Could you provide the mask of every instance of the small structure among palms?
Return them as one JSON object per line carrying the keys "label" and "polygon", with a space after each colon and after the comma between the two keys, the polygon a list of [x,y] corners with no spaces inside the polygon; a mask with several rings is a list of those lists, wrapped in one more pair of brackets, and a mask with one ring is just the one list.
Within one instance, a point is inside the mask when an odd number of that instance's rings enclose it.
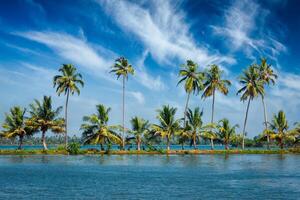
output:
{"label": "small structure among palms", "polygon": [[242,84],[242,88],[237,92],[237,95],[242,94],[240,99],[244,102],[248,100],[248,101],[245,118],[243,128],[243,132],[242,149],[244,149],[245,145],[244,146],[246,126],[250,104],[251,100],[252,100],[256,97],[265,95],[264,94],[264,81],[260,79],[260,76],[259,71],[257,65],[251,65],[248,69],[244,71],[242,76],[240,76],[240,84]]}
{"label": "small structure among palms", "polygon": [[185,121],[186,123],[186,118],[187,112],[190,96],[191,93],[197,93],[201,90],[203,89],[203,84],[202,82],[204,78],[203,73],[199,72],[198,71],[198,65],[191,60],[187,60],[186,62],[187,63],[182,65],[182,69],[179,72],[179,76],[182,77],[177,84],[178,85],[183,82],[185,82],[184,84],[184,88],[187,94],[186,105],[185,104],[184,117],[184,126],[186,126]]}
{"label": "small structure among palms", "polygon": [[123,86],[122,111],[122,124],[123,128],[122,143],[122,149],[126,148],[125,147],[125,81],[128,80],[128,76],[131,74],[132,75],[134,74],[134,70],[131,64],[130,65],[128,61],[126,58],[122,57],[116,59],[115,63],[112,67],[112,69],[110,72],[110,73],[114,73],[117,77],[118,80],[122,75]]}
{"label": "small structure among palms", "polygon": [[62,107],[61,106],[55,109],[52,108],[52,101],[50,96],[44,96],[42,102],[35,100],[33,104],[30,104],[30,111],[29,111],[31,116],[27,123],[28,126],[37,131],[41,131],[42,133],[42,142],[45,150],[47,150],[46,138],[45,135],[48,130],[50,130],[55,133],[61,133],[65,132],[65,124],[64,119],[58,117],[62,109]]}
{"label": "small structure among palms", "polygon": [[136,116],[131,119],[132,130],[129,132],[134,135],[134,137],[129,139],[135,139],[137,147],[137,150],[140,151],[141,147],[142,140],[143,136],[149,133],[149,130],[150,126],[149,121],[143,119]]}
{"label": "small structure among palms", "polygon": [[84,140],[84,144],[100,144],[101,148],[101,150],[104,150],[103,145],[105,144],[109,144],[114,143],[119,144],[123,143],[121,137],[113,130],[119,127],[115,126],[110,126],[107,124],[109,120],[109,113],[111,109],[112,108],[106,108],[104,105],[100,104],[95,106],[97,111],[96,114],[91,114],[93,115],[83,117],[83,121],[86,122],[81,125],[81,130],[84,130],[83,131],[82,135]]}
{"label": "small structure among palms", "polygon": [[71,64],[63,64],[61,68],[59,70],[61,73],[61,75],[55,75],[53,79],[53,84],[55,88],[56,86],[56,91],[59,97],[63,92],[67,97],[66,96],[65,111],[65,145],[67,148],[68,140],[67,130],[68,114],[68,108],[69,94],[73,95],[75,93],[80,94],[80,90],[78,86],[84,87],[84,83],[82,79],[82,75],[81,74],[76,72],[76,68]]}
{"label": "small structure among palms", "polygon": [[18,106],[16,106],[10,109],[10,113],[6,113],[5,116],[5,121],[2,126],[5,129],[1,132],[1,136],[8,138],[13,138],[18,137],[19,139],[19,144],[18,149],[22,149],[23,141],[24,137],[32,135],[34,133],[33,129],[26,125],[26,116],[25,118],[26,109],[24,109]]}
{"label": "small structure among palms", "polygon": [[173,135],[177,134],[180,130],[180,125],[179,120],[177,120],[176,121],[175,116],[177,109],[169,106],[170,105],[165,105],[162,107],[163,108],[156,111],[158,112],[157,119],[159,120],[159,124],[154,124],[153,123],[152,128],[155,134],[161,136],[162,138],[166,138],[167,144],[167,149],[169,152],[170,148],[170,143]]}

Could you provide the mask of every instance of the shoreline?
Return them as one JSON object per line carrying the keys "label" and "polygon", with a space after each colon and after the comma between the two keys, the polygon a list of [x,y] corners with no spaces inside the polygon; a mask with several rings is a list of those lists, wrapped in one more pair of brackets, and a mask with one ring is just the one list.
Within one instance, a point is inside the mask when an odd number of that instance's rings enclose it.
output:
{"label": "shoreline", "polygon": [[156,151],[146,151],[140,150],[142,151],[133,150],[127,151],[129,150],[113,150],[109,151],[91,150],[80,150],[79,152],[71,154],[66,150],[57,150],[53,149],[49,150],[0,150],[0,155],[189,155],[187,154],[194,155],[199,155],[228,154],[300,154],[300,148],[290,148],[292,149],[274,150],[252,150],[248,149],[244,150],[235,150],[237,149],[231,150],[172,150],[168,151],[164,150]]}

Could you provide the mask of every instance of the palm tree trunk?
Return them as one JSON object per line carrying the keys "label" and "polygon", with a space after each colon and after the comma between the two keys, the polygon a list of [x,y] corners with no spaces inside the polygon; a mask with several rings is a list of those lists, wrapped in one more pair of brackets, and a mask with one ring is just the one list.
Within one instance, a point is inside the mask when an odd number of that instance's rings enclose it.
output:
{"label": "palm tree trunk", "polygon": [[249,108],[250,104],[251,98],[249,98],[247,106],[245,118],[244,122],[243,131],[242,146],[243,151],[245,147],[245,143],[244,145],[245,141],[245,134],[246,126],[248,115]]}
{"label": "palm tree trunk", "polygon": [[141,139],[139,137],[137,140],[137,150],[140,151]]}
{"label": "palm tree trunk", "polygon": [[194,149],[197,149],[196,142],[196,135],[194,135],[193,138],[193,145]]}
{"label": "palm tree trunk", "polygon": [[23,141],[23,135],[19,136],[19,144],[18,149],[21,150],[22,149]]}
{"label": "palm tree trunk", "polygon": [[228,150],[229,149],[228,144],[226,141],[225,145],[225,149]]}
{"label": "palm tree trunk", "polygon": [[191,92],[188,92],[188,94],[185,107],[184,114],[184,127],[186,127],[186,118],[188,106],[190,96]]}
{"label": "palm tree trunk", "polygon": [[214,150],[214,143],[213,138],[210,138],[211,148],[211,150]]}
{"label": "palm tree trunk", "polygon": [[213,97],[212,106],[212,110],[211,123],[215,122],[214,121],[214,112],[215,98],[215,88],[213,91]]}
{"label": "palm tree trunk", "polygon": [[[262,100],[264,112],[265,129],[267,132],[268,128],[267,115],[266,108],[266,106],[263,95],[262,98]],[[270,149],[270,137],[268,132],[267,135],[267,149]]]}
{"label": "palm tree trunk", "polygon": [[171,150],[170,149],[170,140],[168,136],[167,138],[167,151]]}
{"label": "palm tree trunk", "polygon": [[45,133],[47,132],[43,131],[42,132],[42,141],[44,149],[44,150],[48,150],[47,146],[46,141]]}
{"label": "palm tree trunk", "polygon": [[68,107],[69,93],[69,89],[67,92],[67,96],[65,106],[65,148],[67,148],[68,142],[67,128],[67,124],[68,120],[67,121],[68,111]]}
{"label": "palm tree trunk", "polygon": [[123,95],[122,99],[123,97],[122,106],[122,125],[123,127],[122,132],[123,130],[122,137],[122,149],[125,150],[125,76],[123,76]]}

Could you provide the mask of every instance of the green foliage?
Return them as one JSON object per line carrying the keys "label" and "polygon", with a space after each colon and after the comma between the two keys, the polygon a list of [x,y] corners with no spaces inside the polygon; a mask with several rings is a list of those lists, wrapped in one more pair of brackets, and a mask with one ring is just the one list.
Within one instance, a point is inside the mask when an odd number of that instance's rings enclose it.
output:
{"label": "green foliage", "polygon": [[129,64],[128,60],[124,57],[119,57],[121,58],[117,58],[114,65],[113,66],[111,71],[110,72],[110,73],[114,73],[117,76],[118,80],[120,76],[122,76],[126,79],[128,79],[128,75],[130,74],[134,75],[134,69],[131,64]]}
{"label": "green foliage", "polygon": [[72,155],[76,155],[79,154],[80,150],[80,143],[75,142],[71,142],[73,143],[68,144],[67,148],[67,152]]}

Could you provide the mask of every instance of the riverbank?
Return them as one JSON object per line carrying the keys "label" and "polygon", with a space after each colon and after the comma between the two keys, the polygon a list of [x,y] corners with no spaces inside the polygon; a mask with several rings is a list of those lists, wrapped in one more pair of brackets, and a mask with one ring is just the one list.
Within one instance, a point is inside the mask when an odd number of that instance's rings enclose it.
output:
{"label": "riverbank", "polygon": [[[189,154],[300,154],[300,148],[289,148],[291,149],[277,150],[253,150],[249,149],[245,150],[235,150],[237,149],[231,150],[172,150],[168,151],[164,150],[152,151],[145,151],[141,150],[141,151],[134,150],[126,151],[128,150],[122,151],[120,150],[102,151],[94,149],[88,150],[80,150],[73,154],[80,155],[95,155],[99,154],[124,155],[134,155],[169,154],[176,154],[180,155]],[[73,153],[71,153],[66,150],[58,149],[52,149],[50,150],[0,150],[0,155],[69,155]]]}

